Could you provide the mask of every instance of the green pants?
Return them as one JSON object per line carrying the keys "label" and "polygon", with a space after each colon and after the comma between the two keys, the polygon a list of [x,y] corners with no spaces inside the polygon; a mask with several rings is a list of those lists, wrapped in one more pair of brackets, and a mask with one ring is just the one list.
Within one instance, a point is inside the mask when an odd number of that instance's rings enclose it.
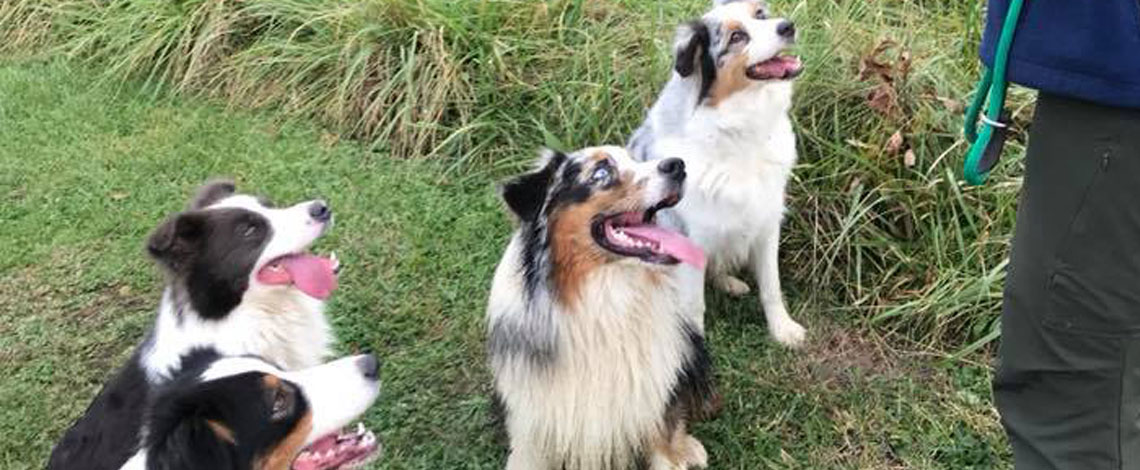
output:
{"label": "green pants", "polygon": [[1061,469],[1072,470],[1140,469],[1140,110],[1118,109],[1042,94],[1039,98],[1026,159],[1027,166],[1004,298],[999,365],[993,382],[996,403],[1012,445],[1017,470]]}

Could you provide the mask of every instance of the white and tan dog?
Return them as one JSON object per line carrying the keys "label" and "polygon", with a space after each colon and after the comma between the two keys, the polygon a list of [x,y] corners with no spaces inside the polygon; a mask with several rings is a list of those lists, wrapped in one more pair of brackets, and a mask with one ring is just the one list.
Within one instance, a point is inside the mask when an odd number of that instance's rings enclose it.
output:
{"label": "white and tan dog", "polygon": [[795,39],[795,25],[784,19],[769,17],[765,3],[753,1],[717,1],[706,15],[679,28],[675,47],[676,59],[674,74],[628,145],[636,160],[683,158],[690,174],[684,199],[675,210],[690,237],[709,255],[709,278],[718,288],[737,296],[749,292],[748,284],[732,275],[736,270],[747,266],[755,276],[759,287],[761,303],[773,338],[784,345],[795,347],[803,343],[806,330],[789,316],[781,291],[778,266],[778,243],[785,206],[785,188],[796,160],[796,141],[789,115],[793,90],[791,80],[800,74],[803,66],[798,58],[781,54]]}
{"label": "white and tan dog", "polygon": [[702,278],[704,259],[701,250],[683,236],[656,225],[656,213],[681,201],[685,170],[681,159],[637,163],[619,147],[598,147],[567,154],[547,151],[536,169],[503,185],[503,198],[519,222],[495,274],[488,307],[489,355],[511,443],[508,470],[579,470],[622,469],[639,462],[654,470],[678,470],[708,465],[705,449],[686,429],[687,424],[708,411],[712,394],[708,358],[704,345]]}

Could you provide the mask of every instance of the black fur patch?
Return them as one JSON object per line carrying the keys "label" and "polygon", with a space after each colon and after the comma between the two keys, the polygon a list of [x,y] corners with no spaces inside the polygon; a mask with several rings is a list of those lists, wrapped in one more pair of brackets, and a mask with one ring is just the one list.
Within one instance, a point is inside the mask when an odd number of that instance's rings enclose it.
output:
{"label": "black fur patch", "polygon": [[226,180],[214,180],[206,183],[199,189],[189,205],[189,209],[193,210],[207,207],[235,193],[236,187],[232,181]]}
{"label": "black fur patch", "polygon": [[[492,322],[488,336],[488,351],[491,358],[508,357],[519,355],[524,357],[536,366],[541,366],[551,363],[555,358],[557,345],[552,338],[544,337],[542,328],[529,328],[521,323],[505,320]],[[541,322],[549,319],[538,318],[533,315],[526,321],[533,322]],[[543,326],[550,329],[550,324]]]}
{"label": "black fur patch", "polygon": [[715,63],[711,50],[712,41],[709,29],[701,20],[694,20],[684,26],[692,31],[688,42],[677,51],[675,69],[683,77],[688,77],[695,72],[699,62],[701,82],[698,103],[704,100],[708,95],[717,74]]}
{"label": "black fur patch", "polygon": [[204,318],[215,319],[223,317],[239,304],[248,286],[251,273],[264,248],[272,236],[272,228],[268,220],[259,214],[243,209],[227,208],[223,209],[195,210],[181,213],[169,219],[152,234],[147,245],[148,252],[169,272],[177,297],[188,299],[192,308]]}
{"label": "black fur patch", "polygon": [[52,451],[47,466],[48,470],[117,470],[136,452],[143,415],[144,406],[148,399],[150,388],[137,353],[131,358],[102,389],[80,418],[65,432]]}
{"label": "black fur patch", "polygon": [[[309,412],[309,406],[298,386],[282,379],[278,388],[269,388],[265,383],[266,374],[262,372],[249,372],[206,382],[197,382],[197,375],[186,374],[156,392],[153,409],[148,421],[148,432],[145,444],[149,470],[202,469],[251,469],[258,459],[269,454],[291,434]],[[215,433],[209,422],[223,426],[232,433],[232,443]],[[275,401],[284,411],[274,412]]]}
{"label": "black fur patch", "polygon": [[[152,400],[154,385],[147,380],[140,362],[139,348],[131,358],[103,388],[80,418],[68,429],[52,451],[48,464],[49,470],[118,470],[139,448],[139,439],[146,408]],[[183,356],[174,377],[195,377],[221,356],[212,348],[199,348]]]}
{"label": "black fur patch", "polygon": [[523,222],[534,222],[537,218],[546,202],[550,187],[557,169],[567,160],[567,156],[561,152],[555,152],[541,169],[517,177],[504,183],[502,189],[502,197],[512,212]]}
{"label": "black fur patch", "polygon": [[564,163],[556,186],[551,191],[549,201],[546,206],[545,214],[548,218],[556,210],[574,204],[586,201],[592,193],[591,186],[579,180],[582,172],[582,163],[574,161]]}
{"label": "black fur patch", "polygon": [[681,420],[688,422],[698,421],[710,417],[718,406],[716,393],[714,387],[711,360],[705,344],[704,338],[693,325],[685,325],[691,355],[679,373],[678,381],[672,392],[670,402],[666,409],[666,424],[671,429]]}

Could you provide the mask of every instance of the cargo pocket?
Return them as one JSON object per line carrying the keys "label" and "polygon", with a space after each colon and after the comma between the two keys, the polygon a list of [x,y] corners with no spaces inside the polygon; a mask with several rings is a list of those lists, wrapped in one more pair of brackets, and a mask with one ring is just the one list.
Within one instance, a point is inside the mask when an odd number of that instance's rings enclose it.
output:
{"label": "cargo pocket", "polygon": [[1055,257],[1047,288],[1049,299],[1044,325],[1055,329],[1075,333],[1118,337],[1140,335],[1140,162],[1140,155],[1122,155],[1115,144],[1106,144],[1099,149],[1099,163],[1091,174],[1084,196]]}

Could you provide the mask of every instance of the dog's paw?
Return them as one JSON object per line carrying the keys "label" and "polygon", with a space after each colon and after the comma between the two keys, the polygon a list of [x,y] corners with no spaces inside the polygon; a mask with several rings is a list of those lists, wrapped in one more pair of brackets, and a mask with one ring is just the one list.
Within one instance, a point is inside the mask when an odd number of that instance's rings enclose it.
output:
{"label": "dog's paw", "polygon": [[708,467],[708,454],[702,443],[694,437],[690,435],[686,437],[686,464],[688,469],[702,469]]}
{"label": "dog's paw", "polygon": [[748,284],[739,278],[729,275],[721,275],[715,277],[715,284],[718,289],[732,296],[742,296],[748,294],[751,290]]}
{"label": "dog's paw", "polygon": [[802,346],[806,338],[806,329],[798,323],[789,318],[785,321],[775,322],[770,324],[770,333],[773,339],[782,345],[794,349]]}

